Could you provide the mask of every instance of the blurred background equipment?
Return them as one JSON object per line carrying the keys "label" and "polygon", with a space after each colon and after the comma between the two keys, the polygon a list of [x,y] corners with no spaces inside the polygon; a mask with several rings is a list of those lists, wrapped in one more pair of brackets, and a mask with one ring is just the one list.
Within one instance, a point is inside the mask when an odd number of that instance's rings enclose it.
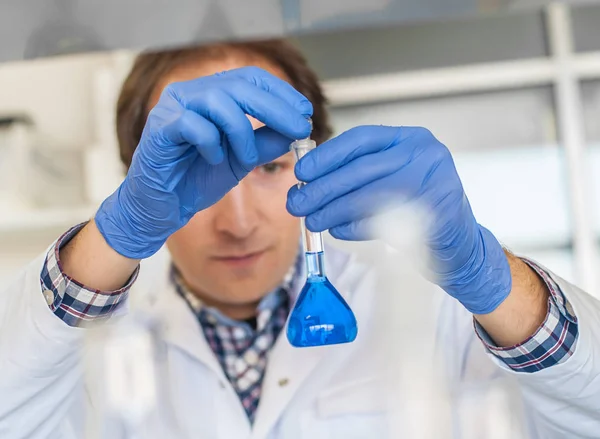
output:
{"label": "blurred background equipment", "polygon": [[[123,170],[118,158],[113,112],[120,85],[138,49],[176,46],[196,41],[289,34],[322,77],[329,98],[336,133],[363,122],[427,126],[452,152],[478,220],[515,251],[526,254],[591,292],[600,290],[596,277],[600,231],[600,126],[597,122],[600,104],[600,2],[561,2],[485,0],[374,1],[353,3],[341,13],[334,2],[262,0],[258,2],[180,0],[174,8],[172,2],[120,1],[95,2],[57,1],[4,2],[0,7],[0,32],[4,32],[0,60],[16,60],[0,65],[0,116],[24,118],[32,124],[10,123],[2,128],[4,139],[15,129],[23,131],[27,140],[2,141],[2,200],[13,200],[0,210],[0,278],[10,275],[71,225],[91,216],[101,200],[118,186]],[[62,23],[55,39],[33,37],[46,29],[56,29],[51,23]],[[80,38],[62,38],[83,29]],[[86,53],[98,49],[120,49],[114,51]],[[40,46],[35,40],[55,43]]]}
{"label": "blurred background equipment", "polygon": [[23,56],[27,59],[50,56],[97,51],[104,48],[92,28],[78,22],[75,12],[77,5],[77,0],[53,0],[39,5],[45,10],[44,19],[40,26],[35,28],[27,40]]}
{"label": "blurred background equipment", "polygon": [[27,181],[26,176],[29,171],[32,141],[32,121],[26,116],[16,114],[0,116],[0,211],[4,211],[25,206],[29,202],[30,194],[26,187]]}
{"label": "blurred background equipment", "polygon": [[[258,38],[277,35],[302,34],[352,27],[385,26],[483,16],[491,13],[534,9],[549,4],[550,0],[343,0],[257,0],[249,3],[236,0],[179,0],[168,2],[157,0],[100,0],[30,0],[26,2],[3,2],[0,6],[0,33],[3,43],[0,49],[0,61],[16,60],[101,50],[158,48],[171,47],[221,39]],[[568,4],[589,4],[591,0],[569,0]]]}
{"label": "blurred background equipment", "polygon": [[94,409],[87,412],[85,419],[85,439],[100,439],[105,437],[131,439],[187,438],[178,421],[177,414],[173,411],[174,403],[171,388],[167,385],[168,369],[164,335],[164,326],[148,306],[155,297],[141,294],[130,301],[128,313],[109,326],[89,327],[85,335],[85,346],[84,379],[91,398],[95,403]]}
{"label": "blurred background equipment", "polygon": [[[341,30],[348,27],[385,26],[484,16],[490,13],[534,9],[549,4],[550,0],[333,0],[257,0],[249,3],[236,0],[179,0],[167,2],[159,0],[107,0],[103,1],[85,0],[30,0],[26,2],[3,2],[0,6],[0,35],[4,44],[0,47],[0,61],[103,50],[173,47],[219,39],[259,38],[276,35],[305,34],[320,31]],[[586,4],[591,0],[569,0],[569,4]],[[208,24],[206,31],[199,24]]]}
{"label": "blurred background equipment", "polygon": [[337,132],[362,123],[416,125],[427,126],[454,154],[458,169],[478,220],[515,251],[527,254],[590,291],[597,291],[597,257],[600,226],[598,204],[600,191],[596,140],[597,114],[593,108],[599,96],[592,91],[600,76],[600,32],[596,24],[600,18],[600,7],[593,4],[569,7],[564,3],[554,3],[540,11],[524,9],[516,13],[408,26],[357,30],[299,37],[298,41],[326,82]]}
{"label": "blurred background equipment", "polygon": [[[480,6],[478,0],[424,0],[417,2],[408,0],[336,1],[294,0],[259,0],[251,2],[241,2],[237,0],[179,0],[171,2],[156,0],[107,0],[103,1],[77,0],[31,0],[27,2],[3,2],[0,6],[0,34],[4,42],[0,50],[0,61],[77,52],[102,49],[139,49],[151,47],[172,47],[210,40],[234,38],[257,38],[293,32],[305,32],[317,29],[338,28],[357,24],[362,26],[380,23],[403,23],[419,20],[428,20],[473,15],[483,10],[494,10],[512,3],[505,0],[484,0]],[[209,32],[204,33],[200,23],[211,23]],[[215,23],[228,23],[218,28]]]}

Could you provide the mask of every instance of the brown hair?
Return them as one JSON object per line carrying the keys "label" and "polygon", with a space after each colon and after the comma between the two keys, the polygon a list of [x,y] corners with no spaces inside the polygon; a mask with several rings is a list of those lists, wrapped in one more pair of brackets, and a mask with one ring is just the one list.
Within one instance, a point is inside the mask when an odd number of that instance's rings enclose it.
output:
{"label": "brown hair", "polygon": [[313,104],[313,129],[312,138],[319,144],[328,139],[332,132],[328,122],[325,98],[316,74],[308,65],[304,57],[297,48],[287,41],[278,39],[260,41],[216,43],[182,49],[143,53],[139,55],[122,87],[117,106],[116,124],[121,160],[129,168],[136,147],[139,142],[148,114],[148,103],[155,89],[162,79],[176,68],[188,64],[205,60],[216,60],[237,55],[266,61],[281,69],[293,86]]}

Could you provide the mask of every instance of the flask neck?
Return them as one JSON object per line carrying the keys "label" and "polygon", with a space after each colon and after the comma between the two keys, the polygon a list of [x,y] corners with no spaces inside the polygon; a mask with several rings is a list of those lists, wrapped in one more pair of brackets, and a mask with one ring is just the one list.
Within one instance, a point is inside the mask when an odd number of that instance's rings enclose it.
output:
{"label": "flask neck", "polygon": [[305,255],[306,261],[307,279],[321,278],[323,279],[326,277],[324,263],[324,252],[320,251],[321,252],[306,252]]}

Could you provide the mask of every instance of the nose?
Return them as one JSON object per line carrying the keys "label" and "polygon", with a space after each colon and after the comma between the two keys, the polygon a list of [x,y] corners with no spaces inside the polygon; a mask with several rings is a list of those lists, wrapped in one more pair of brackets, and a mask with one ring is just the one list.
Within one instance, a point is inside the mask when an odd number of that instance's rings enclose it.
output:
{"label": "nose", "polygon": [[218,211],[215,217],[215,226],[217,231],[230,237],[237,240],[245,239],[251,236],[257,228],[259,220],[255,202],[252,191],[246,181],[242,181],[213,207],[218,207]]}

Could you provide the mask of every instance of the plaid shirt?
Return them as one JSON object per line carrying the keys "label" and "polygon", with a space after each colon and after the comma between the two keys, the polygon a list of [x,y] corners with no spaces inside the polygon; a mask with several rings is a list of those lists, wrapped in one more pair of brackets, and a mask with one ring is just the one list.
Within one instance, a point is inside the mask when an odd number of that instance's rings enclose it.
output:
{"label": "plaid shirt", "polygon": [[86,287],[64,273],[59,256],[59,251],[61,247],[70,241],[85,224],[81,224],[74,227],[62,236],[51,248],[47,254],[41,273],[41,284],[44,297],[52,312],[67,324],[76,327],[85,326],[87,322],[112,316],[119,306],[125,302],[130,288],[138,276],[139,266],[125,286],[118,290],[109,292],[91,289]]}
{"label": "plaid shirt", "polygon": [[[248,323],[229,319],[215,309],[202,306],[201,302],[190,292],[174,272],[173,280],[178,291],[185,299],[197,317],[207,340],[240,398],[251,421],[258,405],[269,352],[285,324],[290,308],[289,286],[292,280],[290,273],[283,285],[260,301],[255,329]],[[521,344],[507,348],[497,347],[478,323],[474,323],[477,334],[487,348],[513,370],[521,372],[534,372],[564,362],[572,355],[577,339],[577,320],[570,305],[558,286],[549,275],[531,261],[525,260],[542,278],[550,291],[548,315],[536,333]],[[81,225],[70,230],[56,241],[49,251],[41,273],[41,283],[42,291],[51,310],[66,323],[72,326],[81,326],[90,321],[112,316],[125,300],[128,292],[137,276],[137,270],[124,287],[117,291],[107,292],[90,289],[78,283],[63,272],[60,263],[59,250],[81,229]]]}
{"label": "plaid shirt", "polygon": [[497,347],[479,324],[474,320],[477,334],[489,351],[502,360],[507,366],[516,371],[525,372],[534,372],[562,362],[573,355],[578,333],[577,319],[571,306],[554,280],[543,270],[533,262],[526,259],[522,259],[539,275],[546,284],[550,292],[550,296],[548,300],[548,312],[545,320],[541,326],[533,335],[523,342],[515,346],[503,348]]}

